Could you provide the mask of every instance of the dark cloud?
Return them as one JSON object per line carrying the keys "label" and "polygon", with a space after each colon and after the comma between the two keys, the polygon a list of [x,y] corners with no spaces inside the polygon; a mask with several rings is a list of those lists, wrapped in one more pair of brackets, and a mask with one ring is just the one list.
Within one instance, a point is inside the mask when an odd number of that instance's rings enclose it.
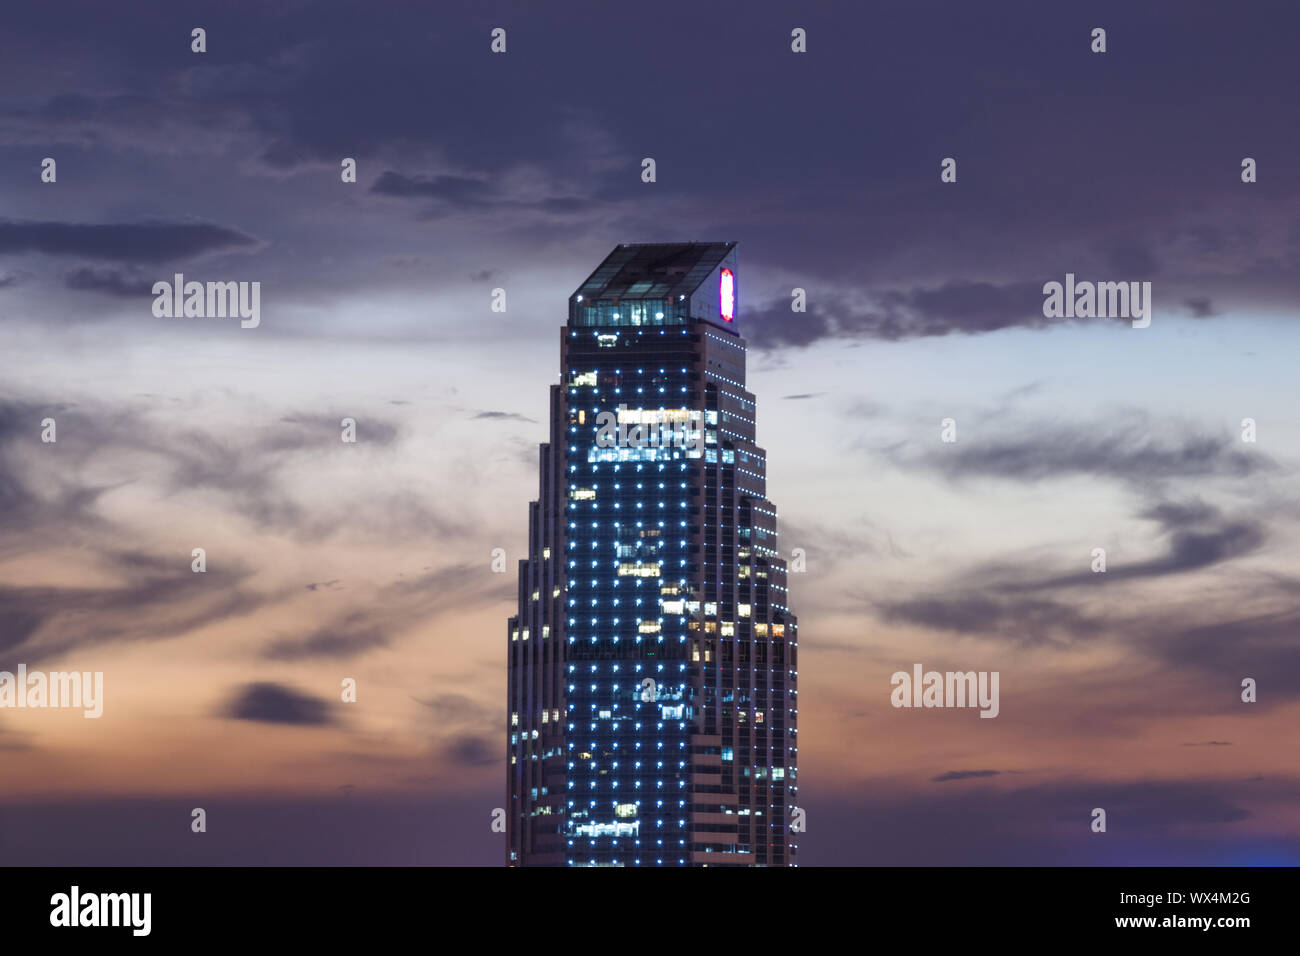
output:
{"label": "dark cloud", "polygon": [[12,600],[13,596],[0,593],[0,621],[0,652],[21,646],[44,622],[44,618],[35,612]]}
{"label": "dark cloud", "polygon": [[946,782],[977,778],[986,778],[1000,775],[1001,771],[995,770],[972,770],[970,771],[950,771],[940,775],[930,778],[932,782]]}
{"label": "dark cloud", "polygon": [[1275,610],[1266,606],[1260,598],[1243,589],[1240,593],[1243,613],[1229,614],[1207,610],[1175,616],[1169,614],[1132,622],[1124,630],[1140,649],[1164,661],[1170,668],[1194,668],[1213,680],[1220,689],[1217,698],[1225,706],[1240,707],[1241,678],[1253,677],[1261,688],[1260,701],[1252,706],[1263,709],[1277,703],[1300,699],[1300,653],[1296,649],[1296,635],[1300,633],[1300,610],[1293,605]]}
{"label": "dark cloud", "polygon": [[[465,532],[463,520],[445,518],[409,492],[325,510],[304,508],[279,473],[298,454],[329,451],[365,455],[367,443],[380,448],[394,440],[395,430],[381,419],[362,418],[358,446],[339,445],[337,420],[321,416],[224,437],[188,428],[164,428],[131,408],[46,405],[0,398],[0,554],[29,553],[34,540],[57,541],[96,557],[126,581],[110,587],[0,586],[0,651],[31,663],[76,649],[119,640],[159,640],[242,615],[291,596],[247,587],[252,572],[227,557],[211,561],[206,574],[194,574],[188,547],[169,555],[122,550],[114,544],[125,532],[99,513],[98,500],[115,486],[89,487],[77,484],[82,470],[92,470],[101,452],[150,454],[160,462],[150,476],[168,494],[221,493],[234,513],[265,528],[309,541],[341,534],[380,535],[391,541],[394,534],[437,535],[446,539]],[[385,644],[402,623],[396,614],[356,615],[301,637],[274,641],[266,655],[273,659],[342,658]],[[429,576],[428,582],[451,581],[453,592],[431,591],[444,602],[453,599],[455,583],[467,583],[466,594],[480,594],[487,572],[472,575]],[[430,605],[430,597],[397,589],[383,592],[411,612]],[[58,417],[59,443],[40,442],[41,419],[49,414]]]}
{"label": "dark cloud", "polygon": [[[0,753],[23,751],[32,749],[32,744],[29,735],[17,733],[0,725]],[[0,841],[1,847],[4,841]]]}
{"label": "dark cloud", "polygon": [[448,742],[444,750],[446,759],[456,765],[464,767],[477,767],[500,763],[503,758],[503,747],[495,741],[489,741],[481,737],[470,735],[464,735],[455,738]]}
{"label": "dark cloud", "polygon": [[306,726],[325,726],[334,722],[326,701],[303,694],[283,685],[271,682],[258,682],[244,685],[238,689],[222,711],[222,715],[230,718],[257,722]]}
{"label": "dark cloud", "polygon": [[984,281],[953,280],[938,287],[887,292],[883,297],[889,320],[875,331],[885,338],[901,338],[925,335],[942,335],[954,332],[972,333],[993,331],[1015,325],[1040,327],[1049,322],[1043,315],[1043,280],[1002,285]]}
{"label": "dark cloud", "polygon": [[[531,212],[562,217],[567,217],[586,212],[599,206],[599,202],[586,197],[542,194],[535,185],[530,192],[517,195],[504,193],[499,186],[485,180],[452,175],[408,176],[388,170],[380,176],[370,190],[373,194],[406,199],[434,200],[424,213],[424,218],[435,218],[453,211],[485,211],[492,207],[508,212]],[[481,270],[474,279],[492,274],[494,270]]]}
{"label": "dark cloud", "polygon": [[413,625],[453,609],[464,610],[476,604],[496,603],[500,597],[496,589],[498,581],[485,560],[482,566],[457,565],[441,568],[409,580],[403,579],[378,589],[371,604],[347,611],[336,620],[303,636],[282,637],[271,641],[261,652],[266,659],[281,661],[298,661],[312,659],[347,659],[376,648],[389,646],[402,633],[410,630]]}
{"label": "dark cloud", "polygon": [[[358,520],[364,509],[354,504],[341,513],[305,507],[300,499],[299,489],[285,479],[281,472],[296,460],[333,451],[364,456],[395,443],[399,430],[383,418],[340,412],[334,415],[292,414],[280,417],[281,424],[247,431],[220,432],[193,428],[173,428],[163,436],[139,425],[119,428],[124,446],[150,448],[169,462],[167,471],[160,475],[170,494],[186,493],[204,489],[223,495],[239,516],[265,529],[285,531],[306,540],[316,540],[347,530],[364,528],[369,522]],[[369,500],[364,504],[383,513],[401,514],[406,521],[416,521],[409,502],[400,500]],[[357,443],[345,444],[340,441],[343,417],[355,418]],[[422,506],[421,524],[443,522],[436,514]]]}
{"label": "dark cloud", "polygon": [[126,551],[102,551],[97,554],[103,564],[127,579],[120,587],[68,587],[0,585],[0,668],[5,661],[34,663],[111,641],[167,639],[246,614],[276,599],[244,587],[253,572],[232,562],[210,567],[206,573],[193,573],[189,551],[168,555]]}
{"label": "dark cloud", "polygon": [[0,220],[0,254],[35,252],[56,256],[66,256],[113,261],[163,263],[190,258],[204,253],[251,248],[257,245],[257,240],[237,230],[212,224],[177,222],[154,222],[98,224]]}
{"label": "dark cloud", "polygon": [[464,695],[453,693],[445,693],[426,700],[417,701],[430,709],[440,725],[487,722],[495,712]]}
{"label": "dark cloud", "polygon": [[1185,300],[1185,303],[1194,318],[1205,318],[1217,316],[1219,313],[1215,308],[1211,299],[1207,296],[1197,296]]}
{"label": "dark cloud", "polygon": [[[1174,597],[1144,591],[1125,601],[1097,600],[1094,589],[1118,587],[1122,572],[1044,577],[1037,560],[1021,564],[980,568],[954,579],[949,587],[904,597],[875,600],[872,604],[882,620],[1006,643],[1011,646],[1066,645],[1078,641],[1107,641],[1131,655],[1158,664],[1163,672],[1195,674],[1210,713],[1224,713],[1240,706],[1241,678],[1252,677],[1270,692],[1254,706],[1261,708],[1300,698],[1300,655],[1295,652],[1295,635],[1300,632],[1300,613],[1286,583],[1255,576],[1240,577],[1233,589],[1241,610],[1226,609],[1211,597],[1202,602],[1187,594]],[[1195,563],[1174,569],[1170,560],[1139,566],[1139,579],[1159,573],[1190,573],[1206,565]]]}
{"label": "dark cloud", "polygon": [[938,286],[880,290],[850,294],[829,289],[811,302],[807,313],[791,313],[788,300],[749,309],[744,312],[742,332],[756,348],[768,350],[792,346],[807,346],[826,339],[850,340],[873,339],[892,341],[957,334],[981,334],[1013,327],[1039,329],[1072,321],[1085,323],[1103,321],[1128,324],[1129,319],[1048,319],[1043,316],[1043,279],[1003,284],[986,281],[951,280]]}
{"label": "dark cloud", "polygon": [[1170,538],[1168,553],[1163,556],[1149,561],[1130,564],[1118,563],[1108,567],[1107,574],[1114,572],[1117,578],[1162,575],[1200,569],[1234,559],[1258,550],[1267,538],[1263,524],[1251,521],[1226,522],[1222,526],[1206,531],[1177,531]]}
{"label": "dark cloud", "polygon": [[1266,524],[1262,520],[1246,517],[1227,519],[1217,509],[1199,500],[1187,502],[1162,502],[1143,511],[1139,516],[1157,522],[1167,539],[1164,554],[1142,561],[1129,561],[1115,555],[1109,557],[1105,575],[1094,573],[1090,570],[1046,578],[1026,568],[1019,571],[1019,581],[1005,580],[1000,586],[1005,590],[1043,590],[1073,585],[1104,586],[1131,579],[1193,572],[1231,561],[1258,551],[1268,540]]}
{"label": "dark cloud", "polygon": [[1160,266],[1152,249],[1140,239],[1130,235],[1114,241],[1105,251],[1105,258],[1109,269],[1113,271],[1117,280],[1121,278],[1130,281],[1150,281],[1160,272]]}
{"label": "dark cloud", "polygon": [[[73,529],[91,530],[105,525],[94,509],[98,499],[110,487],[81,485],[67,475],[67,454],[77,447],[76,436],[86,421],[80,412],[60,403],[41,404],[33,401],[15,400],[0,396],[0,535],[43,528],[53,535],[71,533]],[[42,421],[54,417],[59,443],[41,442]]]}
{"label": "dark cloud", "polygon": [[140,297],[152,295],[152,287],[158,277],[151,277],[135,272],[126,272],[109,269],[99,269],[83,268],[69,272],[65,277],[65,284],[67,288],[79,291],[89,291],[124,297]]}
{"label": "dark cloud", "polygon": [[[145,56],[171,43],[171,26],[160,19],[107,46],[98,38],[114,28],[93,5],[79,6],[80,33],[47,13],[32,10],[11,25],[10,95],[0,109],[1,142],[30,163],[34,145],[63,141],[129,156],[132,176],[161,172],[159,204],[183,200],[183,166],[194,155],[243,157],[247,167],[206,187],[216,203],[271,182],[275,200],[252,232],[282,235],[295,250],[320,233],[312,185],[327,170],[336,184],[340,157],[360,157],[375,178],[365,199],[394,198],[468,215],[482,233],[458,243],[484,260],[572,240],[575,273],[589,260],[582,241],[605,244],[662,228],[665,220],[742,236],[752,276],[794,272],[809,291],[812,312],[795,316],[774,289],[762,289],[742,316],[757,349],[835,339],[896,339],[1041,326],[1041,284],[1069,272],[1100,278],[1162,277],[1160,301],[1193,303],[1206,292],[1186,277],[1222,276],[1213,304],[1221,312],[1264,299],[1293,304],[1299,283],[1295,248],[1269,239],[1296,233],[1298,187],[1287,177],[1267,177],[1247,188],[1226,171],[1219,144],[1240,139],[1261,157],[1300,153],[1296,131],[1271,120],[1289,109],[1298,69],[1267,15],[1237,24],[1212,61],[1200,54],[1207,36],[1223,38],[1211,9],[1110,9],[1113,35],[1166,38],[1147,58],[1078,58],[1070,12],[1018,0],[1003,2],[1009,18],[1044,39],[1033,46],[975,10],[948,10],[940,39],[926,8],[902,10],[887,23],[890,40],[862,64],[853,38],[879,28],[862,10],[812,17],[822,53],[797,59],[771,43],[775,6],[761,4],[741,17],[725,3],[706,12],[669,0],[617,50],[604,41],[622,18],[555,19],[541,10],[516,10],[510,55],[493,57],[463,38],[476,27],[458,16],[411,8],[381,10],[358,24],[329,7],[221,12],[212,35],[245,35],[237,59]],[[617,75],[632,55],[665,47],[731,75],[750,95],[727,106],[727,136],[714,136],[717,104],[699,95],[701,77],[693,70],[659,71],[650,99],[623,85],[590,82],[592,75]],[[649,124],[691,131],[690,156],[660,150],[660,181],[649,188],[638,176]],[[52,34],[72,64],[51,88],[21,84],[48,58]],[[337,259],[304,254],[276,266],[311,283],[336,271]],[[777,102],[799,111],[802,136],[771,137],[771,110]],[[390,220],[375,225],[374,239],[425,249],[425,222],[403,237]],[[957,152],[960,182],[938,184],[937,158]],[[1103,127],[1127,146],[1124,162],[1088,131]],[[761,153],[764,162],[736,163],[744,151]],[[1041,110],[1045,77],[1055,109]],[[438,103],[436,122],[418,122],[432,103]],[[349,243],[367,226],[350,217]],[[872,124],[845,123],[850,114],[872,115]],[[1186,103],[1197,103],[1197,123],[1186,121]],[[1289,24],[1295,13],[1279,5],[1276,18]],[[907,83],[908,98],[894,95],[894,81]],[[447,99],[453,79],[465,95]]]}
{"label": "dark cloud", "polygon": [[584,213],[600,207],[600,202],[585,197],[571,196],[551,196],[540,200],[532,205],[536,208],[544,212],[563,216]]}
{"label": "dark cloud", "polygon": [[1000,636],[1017,643],[1034,644],[1097,636],[1104,632],[1104,623],[1066,602],[1041,598],[955,590],[876,602],[876,607],[883,620],[955,633]]}
{"label": "dark cloud", "polygon": [[316,630],[304,637],[278,640],[271,643],[264,651],[264,656],[269,660],[294,661],[312,658],[348,658],[371,649],[385,646],[390,642],[392,635],[386,628],[373,626],[368,615],[362,612],[357,612],[347,616],[337,623]]}
{"label": "dark cloud", "polygon": [[1040,422],[1013,435],[980,436],[926,450],[915,462],[938,471],[952,480],[983,477],[1028,483],[1075,475],[1104,477],[1145,486],[1160,480],[1179,478],[1246,478],[1276,469],[1269,455],[1246,447],[1230,433],[1216,435],[1170,423],[1152,424],[1143,417],[1126,416],[1125,420],[1084,425],[1066,422]]}
{"label": "dark cloud", "polygon": [[[412,488],[327,509],[302,505],[300,488],[286,479],[284,471],[307,457],[324,455],[373,456],[397,443],[399,428],[384,418],[355,412],[357,443],[341,443],[341,421],[348,409],[330,415],[291,413],[262,428],[218,431],[183,425],[162,426],[151,413],[158,400],[152,398],[149,408],[84,403],[75,407],[0,397],[0,505],[0,533],[22,527],[71,527],[80,532],[105,523],[94,508],[99,497],[116,486],[79,485],[79,473],[102,453],[155,455],[162,464],[148,475],[170,495],[203,491],[220,495],[240,519],[305,540],[318,540],[339,534],[384,536],[434,533],[453,538],[467,533],[469,525],[463,516],[438,510]],[[58,444],[42,444],[40,421],[48,416],[57,418]]]}
{"label": "dark cloud", "polygon": [[489,183],[483,180],[447,175],[427,177],[407,176],[391,171],[386,171],[373,184],[370,191],[380,195],[408,198],[434,198],[457,206],[481,205],[493,191]]}
{"label": "dark cloud", "polygon": [[518,413],[499,411],[482,411],[472,417],[476,420],[504,420],[519,421],[531,423],[536,423],[536,420]]}
{"label": "dark cloud", "polygon": [[297,412],[281,415],[279,422],[302,427],[291,429],[264,429],[256,438],[259,452],[272,453],[292,452],[320,446],[327,439],[332,445],[340,442],[343,418],[353,418],[356,424],[357,445],[374,444],[385,446],[393,444],[399,434],[398,427],[388,420],[342,410],[333,415]]}
{"label": "dark cloud", "polygon": [[1149,507],[1140,513],[1141,517],[1156,521],[1169,530],[1174,530],[1199,525],[1219,519],[1220,510],[1203,501],[1198,499],[1184,502],[1163,501]]}

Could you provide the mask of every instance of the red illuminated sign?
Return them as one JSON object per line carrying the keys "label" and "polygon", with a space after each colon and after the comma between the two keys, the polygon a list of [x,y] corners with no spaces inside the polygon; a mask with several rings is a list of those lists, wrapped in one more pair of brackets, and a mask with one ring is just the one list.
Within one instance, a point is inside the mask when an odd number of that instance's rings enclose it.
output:
{"label": "red illuminated sign", "polygon": [[734,317],[735,293],[734,276],[731,270],[724,268],[720,274],[720,308],[723,319],[728,322],[733,321]]}

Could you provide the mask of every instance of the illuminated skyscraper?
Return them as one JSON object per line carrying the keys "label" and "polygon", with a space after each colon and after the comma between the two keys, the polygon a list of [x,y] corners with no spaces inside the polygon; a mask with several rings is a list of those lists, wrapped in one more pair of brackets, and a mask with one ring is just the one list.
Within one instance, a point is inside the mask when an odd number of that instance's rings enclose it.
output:
{"label": "illuminated skyscraper", "polygon": [[786,563],[777,553],[776,508],[765,496],[766,454],[755,443],[755,398],[745,388],[745,343],[738,333],[739,272],[733,242],[619,245],[573,294],[562,338],[561,384],[550,387],[550,441],[540,446],[540,497],[530,505],[528,557],[519,563],[518,614],[508,622],[508,862],[512,865],[794,865],[792,818],[796,795],[797,625],[787,606]]}

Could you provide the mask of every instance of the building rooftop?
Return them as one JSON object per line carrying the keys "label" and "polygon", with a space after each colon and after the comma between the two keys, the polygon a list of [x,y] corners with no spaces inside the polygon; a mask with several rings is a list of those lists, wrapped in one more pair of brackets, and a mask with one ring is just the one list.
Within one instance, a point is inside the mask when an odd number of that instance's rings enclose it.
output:
{"label": "building rooftop", "polygon": [[574,293],[585,301],[608,299],[667,299],[683,296],[690,297],[709,275],[736,246],[736,242],[692,242],[688,243],[650,243],[622,244],[616,247]]}

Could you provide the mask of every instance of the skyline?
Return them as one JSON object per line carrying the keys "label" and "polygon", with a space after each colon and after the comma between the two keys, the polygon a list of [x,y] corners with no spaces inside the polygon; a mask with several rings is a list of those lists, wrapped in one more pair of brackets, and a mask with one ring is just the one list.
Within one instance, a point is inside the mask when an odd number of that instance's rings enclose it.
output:
{"label": "skyline", "polygon": [[[1300,352],[1300,134],[1294,123],[1296,11],[1280,3],[1090,6],[1085,12],[1006,2],[996,15],[933,4],[796,12],[781,4],[662,5],[660,17],[590,5],[351,12],[341,4],[191,6],[143,2],[129,24],[91,3],[15,8],[0,73],[0,669],[103,671],[103,715],[0,708],[0,804],[0,854],[18,862],[330,858],[500,864],[504,838],[488,825],[501,797],[501,625],[515,602],[515,575],[492,570],[492,550],[525,553],[520,507],[535,496],[537,445],[548,438],[538,396],[560,381],[554,346],[570,293],[615,244],[730,236],[745,249],[738,309],[783,543],[808,555],[791,585],[802,632],[801,864],[1300,862],[1300,776],[1285,746],[1300,718],[1300,507],[1293,357]],[[925,670],[1001,673],[999,715],[892,707],[892,674]],[[1151,321],[1045,317],[1043,287],[1066,278],[1151,283]],[[260,321],[155,316],[154,282],[260,282]],[[211,805],[222,820],[222,843],[189,833],[189,808]],[[1113,807],[1106,835],[1087,829],[1095,806]],[[1106,26],[1109,51],[1090,54],[1088,32]],[[1245,676],[1259,680],[1258,704],[1238,699]],[[207,28],[207,52],[190,52],[193,26]],[[794,26],[807,28],[807,54],[789,49]],[[1242,157],[1258,160],[1258,182],[1241,182]],[[508,53],[489,49],[496,26],[508,29]],[[338,701],[345,678],[357,680],[357,704]],[[940,181],[943,158],[957,157],[957,182]],[[42,158],[57,159],[57,182],[41,182]],[[57,419],[57,443],[40,441],[44,418]],[[339,179],[345,157],[356,158],[357,182]],[[342,419],[355,420],[357,442],[340,442]]]}

